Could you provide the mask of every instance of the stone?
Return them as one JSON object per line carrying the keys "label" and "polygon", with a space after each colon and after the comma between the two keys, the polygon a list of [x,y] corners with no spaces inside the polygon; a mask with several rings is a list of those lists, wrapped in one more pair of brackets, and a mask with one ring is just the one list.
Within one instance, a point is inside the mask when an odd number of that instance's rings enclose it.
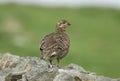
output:
{"label": "stone", "polygon": [[84,68],[78,65],[74,64],[70,64],[62,68],[59,68],[54,65],[53,68],[49,68],[49,63],[37,57],[32,57],[26,56],[28,57],[22,57],[8,53],[4,53],[6,54],[1,54],[0,57],[0,81],[120,81],[120,79],[113,79],[108,77],[96,75],[96,74],[85,70]]}

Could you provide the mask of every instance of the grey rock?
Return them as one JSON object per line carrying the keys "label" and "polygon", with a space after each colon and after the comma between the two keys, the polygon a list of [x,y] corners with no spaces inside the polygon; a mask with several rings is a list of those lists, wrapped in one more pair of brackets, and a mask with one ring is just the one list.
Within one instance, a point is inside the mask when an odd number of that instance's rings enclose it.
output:
{"label": "grey rock", "polygon": [[100,76],[99,76],[94,73],[86,71],[85,69],[80,66],[79,66],[75,64],[70,64],[62,68],[59,68],[54,65],[53,68],[51,68],[49,67],[49,63],[46,62],[46,61],[39,59],[41,58],[35,57],[22,57],[10,54],[11,53],[8,53],[0,55],[0,81],[120,81],[120,79],[113,79],[108,77]]}

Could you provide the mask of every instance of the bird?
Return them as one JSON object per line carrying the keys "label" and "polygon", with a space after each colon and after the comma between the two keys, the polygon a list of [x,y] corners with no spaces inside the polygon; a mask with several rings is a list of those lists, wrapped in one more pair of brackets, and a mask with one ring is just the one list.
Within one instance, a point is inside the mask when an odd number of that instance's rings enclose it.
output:
{"label": "bird", "polygon": [[66,56],[68,54],[70,46],[70,39],[67,32],[66,33],[66,28],[71,25],[67,20],[63,19],[61,19],[56,25],[55,31],[43,37],[43,38],[40,43],[40,47],[41,55],[42,53],[41,59],[46,60],[46,59],[50,61],[49,62],[52,68],[53,62],[53,60],[56,59],[57,61],[57,65],[59,68],[60,60]]}

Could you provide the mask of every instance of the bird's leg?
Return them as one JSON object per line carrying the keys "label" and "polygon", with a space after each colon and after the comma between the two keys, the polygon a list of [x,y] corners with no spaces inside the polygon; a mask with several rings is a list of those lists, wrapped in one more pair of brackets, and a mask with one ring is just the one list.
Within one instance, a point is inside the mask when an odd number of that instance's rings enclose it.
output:
{"label": "bird's leg", "polygon": [[58,61],[57,67],[60,67],[60,60],[61,59],[57,58],[57,63]]}
{"label": "bird's leg", "polygon": [[42,55],[40,58],[40,59],[45,60],[44,56]]}
{"label": "bird's leg", "polygon": [[43,59],[43,55],[41,55],[40,59]]}
{"label": "bird's leg", "polygon": [[49,60],[50,64],[49,67],[52,68],[53,67],[52,62],[52,60]]}

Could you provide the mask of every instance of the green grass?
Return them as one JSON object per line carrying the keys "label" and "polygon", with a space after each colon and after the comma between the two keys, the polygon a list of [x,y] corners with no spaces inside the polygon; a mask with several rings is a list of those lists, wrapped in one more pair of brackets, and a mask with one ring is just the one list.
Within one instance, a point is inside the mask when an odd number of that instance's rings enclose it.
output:
{"label": "green grass", "polygon": [[40,57],[39,44],[39,43],[43,36],[53,31],[57,21],[61,19],[66,19],[72,24],[67,30],[71,39],[71,44],[70,51],[66,58],[63,59],[61,63],[63,67],[64,66],[70,63],[74,63],[82,66],[86,69],[90,71],[96,72],[98,74],[107,76],[112,77],[120,77],[120,11],[118,10],[111,9],[91,8],[78,8],[74,9],[60,8],[46,8],[30,6],[7,5],[6,5],[0,5],[0,52],[3,53],[8,52],[22,56],[35,56]]}

